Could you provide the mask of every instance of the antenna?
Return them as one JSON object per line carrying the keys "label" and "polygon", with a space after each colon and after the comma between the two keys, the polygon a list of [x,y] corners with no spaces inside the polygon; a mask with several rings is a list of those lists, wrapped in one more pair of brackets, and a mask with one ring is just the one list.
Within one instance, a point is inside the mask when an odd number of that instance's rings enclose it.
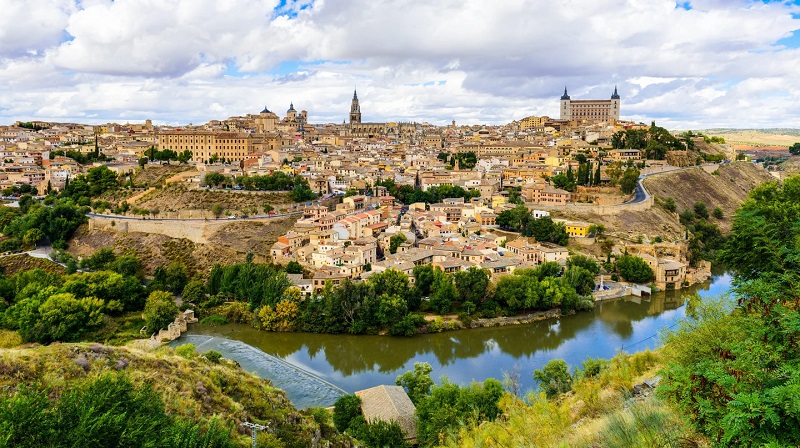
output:
{"label": "antenna", "polygon": [[244,422],[240,425],[250,429],[251,429],[252,437],[252,447],[257,448],[257,435],[258,431],[268,430],[269,426],[267,425],[261,425],[256,423],[248,422]]}

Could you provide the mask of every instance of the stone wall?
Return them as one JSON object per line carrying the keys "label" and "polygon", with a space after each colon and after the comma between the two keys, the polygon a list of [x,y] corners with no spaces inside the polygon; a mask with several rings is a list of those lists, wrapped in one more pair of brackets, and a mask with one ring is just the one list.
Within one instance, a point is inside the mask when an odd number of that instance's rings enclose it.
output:
{"label": "stone wall", "polygon": [[654,204],[654,198],[650,196],[641,202],[635,203],[629,203],[614,205],[571,204],[558,206],[554,205],[535,204],[530,206],[538,209],[552,211],[563,211],[581,213],[593,213],[605,216],[618,214],[623,211],[644,211],[650,209]]}
{"label": "stone wall", "polygon": [[[122,233],[137,232],[159,234],[174,238],[185,238],[195,243],[202,244],[208,243],[208,236],[212,235],[221,227],[239,220],[220,219],[194,220],[150,219],[128,218],[129,217],[91,216],[88,225],[90,230],[96,229],[114,231]],[[249,218],[248,221],[268,222],[277,218]]]}

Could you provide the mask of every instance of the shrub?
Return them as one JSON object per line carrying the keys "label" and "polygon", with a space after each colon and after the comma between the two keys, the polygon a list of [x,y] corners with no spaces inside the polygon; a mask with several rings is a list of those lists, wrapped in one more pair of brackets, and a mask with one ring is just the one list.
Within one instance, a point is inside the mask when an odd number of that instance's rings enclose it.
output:
{"label": "shrub", "polygon": [[229,323],[225,317],[218,315],[212,315],[204,318],[200,321],[201,324],[211,326],[215,326],[224,325]]}
{"label": "shrub", "polygon": [[214,350],[210,350],[205,353],[204,354],[203,356],[211,362],[215,364],[219,363],[223,355],[219,352]]}
{"label": "shrub", "polygon": [[175,318],[178,313],[178,309],[174,302],[171,294],[163,291],[154,291],[147,298],[143,315],[147,328],[151,333],[156,332],[163,328],[166,328]]}
{"label": "shrub", "polygon": [[573,378],[569,372],[566,362],[560,359],[553,359],[546,364],[542,370],[535,370],[533,375],[536,380],[540,382],[539,387],[546,395],[549,399],[561,394],[571,390]]}
{"label": "shrub", "polygon": [[334,425],[339,432],[343,432],[350,428],[353,420],[361,416],[361,399],[354,394],[340,396],[334,404],[333,419]]}
{"label": "shrub", "polygon": [[196,350],[196,345],[189,343],[178,346],[175,350],[177,355],[187,359],[192,359],[197,355]]}

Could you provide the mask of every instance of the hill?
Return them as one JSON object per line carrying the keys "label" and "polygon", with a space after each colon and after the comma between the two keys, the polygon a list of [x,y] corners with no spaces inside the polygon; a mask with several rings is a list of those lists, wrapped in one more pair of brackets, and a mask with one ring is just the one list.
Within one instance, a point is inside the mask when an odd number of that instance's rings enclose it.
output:
{"label": "hill", "polygon": [[[248,252],[253,252],[257,261],[264,261],[276,239],[292,228],[297,216],[271,219],[268,224],[255,221],[231,221],[205,237],[205,243],[196,243],[184,238],[173,238],[161,234],[136,232],[125,233],[106,229],[91,229],[87,226],[80,227],[70,242],[68,251],[73,255],[80,257],[89,256],[104,247],[113,247],[117,253],[125,253],[135,255],[141,260],[147,273],[151,274],[156,267],[176,261],[183,262],[191,272],[206,275],[215,263],[227,264],[244,261]],[[204,221],[192,221],[175,225],[187,225],[204,226]]]}
{"label": "hill", "polygon": [[323,411],[297,411],[287,399],[283,391],[273,388],[267,380],[260,379],[242,370],[232,361],[222,360],[215,362],[191,353],[182,358],[169,348],[162,348],[152,353],[126,347],[113,347],[96,344],[53,344],[48,346],[24,347],[0,350],[0,388],[5,396],[14,395],[25,385],[47,392],[48,399],[53,400],[64,395],[66,391],[105,376],[123,374],[135,386],[149,385],[162,399],[168,415],[191,421],[199,421],[216,417],[225,428],[233,427],[233,435],[239,446],[249,446],[248,439],[240,423],[248,421],[269,425],[270,433],[259,437],[259,441],[274,446],[325,446],[328,440],[331,447],[351,447],[350,439],[337,433],[328,420],[327,413]]}
{"label": "hill", "polygon": [[766,181],[775,180],[768,172],[749,162],[732,162],[718,167],[714,174],[700,168],[679,171],[657,175],[646,178],[643,182],[646,189],[655,197],[657,202],[673,198],[677,206],[677,212],[692,208],[696,202],[704,202],[710,212],[717,207],[723,209],[723,218],[715,221],[724,232],[730,231],[731,220],[733,213],[746,198],[750,190]]}

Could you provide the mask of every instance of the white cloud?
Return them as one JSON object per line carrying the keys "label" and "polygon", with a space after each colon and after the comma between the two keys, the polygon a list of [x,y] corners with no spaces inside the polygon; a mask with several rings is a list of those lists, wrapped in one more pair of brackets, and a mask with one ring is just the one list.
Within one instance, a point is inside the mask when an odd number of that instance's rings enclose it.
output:
{"label": "white cloud", "polygon": [[[658,120],[680,127],[798,125],[800,50],[774,45],[800,27],[795,6],[778,3],[764,4],[747,0],[694,0],[688,12],[669,0],[573,0],[557,2],[470,0],[411,1],[407,0],[291,0],[277,10],[278,0],[84,0],[78,3],[63,0],[28,2],[0,1],[0,86],[0,117],[11,120],[41,118],[114,120],[151,118],[174,123],[198,122],[261,110],[264,103],[281,113],[290,101],[308,110],[311,121],[338,122],[346,116],[353,85],[358,87],[365,119],[502,123],[528,115],[557,114],[557,99],[566,83],[573,98],[608,97],[616,84],[623,99],[622,116]],[[301,62],[297,73],[272,73],[283,61]]]}

